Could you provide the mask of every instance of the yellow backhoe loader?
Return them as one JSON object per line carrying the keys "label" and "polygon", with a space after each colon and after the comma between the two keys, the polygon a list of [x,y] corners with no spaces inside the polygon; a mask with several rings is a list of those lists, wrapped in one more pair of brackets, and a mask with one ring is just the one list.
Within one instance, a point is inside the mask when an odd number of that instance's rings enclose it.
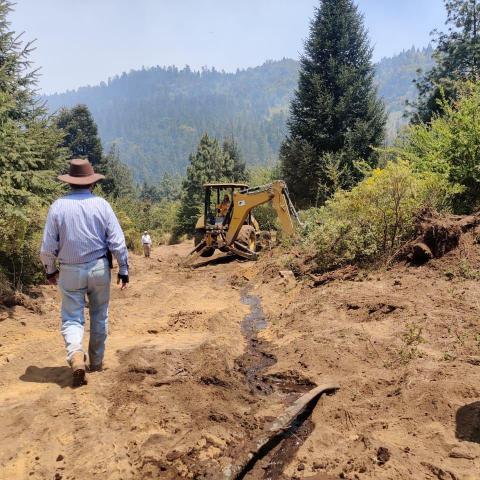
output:
{"label": "yellow backhoe loader", "polygon": [[246,259],[257,260],[257,240],[261,233],[259,224],[254,217],[252,211],[255,207],[270,202],[277,214],[280,225],[284,233],[291,236],[295,233],[296,225],[300,223],[298,215],[290,199],[287,187],[285,182],[278,180],[266,185],[250,188],[246,184],[224,183],[213,183],[204,185],[205,192],[204,213],[197,221],[195,235],[195,247],[186,259],[185,264],[190,264],[199,257],[211,257],[217,249],[225,253],[229,252]]}

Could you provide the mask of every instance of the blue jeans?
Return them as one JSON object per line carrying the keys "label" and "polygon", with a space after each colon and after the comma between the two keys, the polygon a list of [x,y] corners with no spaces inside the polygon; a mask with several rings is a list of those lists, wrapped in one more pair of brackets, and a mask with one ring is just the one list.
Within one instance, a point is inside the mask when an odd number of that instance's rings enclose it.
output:
{"label": "blue jeans", "polygon": [[91,366],[98,366],[102,364],[104,355],[108,326],[108,307],[110,295],[110,286],[111,274],[107,258],[101,258],[91,262],[80,264],[62,264],[60,268],[59,285],[62,296],[62,306],[61,310],[62,322],[61,331],[65,342],[67,353],[67,360],[69,364],[74,353],[83,351],[84,317],[85,299],[88,295],[90,319],[89,360]]}

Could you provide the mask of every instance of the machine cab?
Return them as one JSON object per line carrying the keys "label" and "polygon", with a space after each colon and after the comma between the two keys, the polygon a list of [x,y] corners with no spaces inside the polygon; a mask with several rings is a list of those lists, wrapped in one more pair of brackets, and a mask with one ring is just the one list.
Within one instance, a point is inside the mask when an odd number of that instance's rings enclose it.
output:
{"label": "machine cab", "polygon": [[197,221],[196,229],[215,230],[219,230],[227,228],[229,223],[229,215],[231,211],[235,191],[240,191],[248,189],[248,185],[239,183],[210,183],[204,185],[205,192],[204,207],[203,215]]}

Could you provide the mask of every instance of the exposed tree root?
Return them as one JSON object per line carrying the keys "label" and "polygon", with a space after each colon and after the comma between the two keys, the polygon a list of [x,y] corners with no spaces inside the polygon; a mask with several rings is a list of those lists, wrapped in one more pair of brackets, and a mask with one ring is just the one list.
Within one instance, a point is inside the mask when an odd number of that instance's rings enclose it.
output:
{"label": "exposed tree root", "polygon": [[416,265],[425,263],[433,258],[439,258],[458,247],[462,234],[480,224],[480,215],[463,216],[445,215],[440,214],[430,209],[424,209],[417,218],[417,222],[416,235],[415,239],[407,243],[398,256],[399,259],[404,259]]}

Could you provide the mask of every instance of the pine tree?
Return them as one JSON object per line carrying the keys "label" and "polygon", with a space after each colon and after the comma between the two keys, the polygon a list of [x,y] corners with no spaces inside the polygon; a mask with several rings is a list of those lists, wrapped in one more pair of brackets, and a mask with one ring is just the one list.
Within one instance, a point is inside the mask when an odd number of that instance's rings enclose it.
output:
{"label": "pine tree", "polygon": [[182,192],[182,202],[178,217],[178,234],[188,233],[189,234],[193,233],[196,221],[201,213],[204,191],[203,184],[210,182],[232,181],[233,169],[234,163],[232,158],[223,151],[217,139],[208,137],[208,134],[204,134],[199,143],[196,153],[190,155],[189,160],[186,177],[183,183]]}
{"label": "pine tree", "polygon": [[156,185],[148,184],[147,182],[143,182],[139,192],[139,199],[143,202],[153,203],[160,202],[161,198],[158,187]]}
{"label": "pine tree", "polygon": [[101,141],[98,135],[98,131],[97,126],[87,106],[85,105],[78,105],[70,109],[62,109],[58,116],[57,126],[65,131],[65,139],[63,145],[69,149],[71,158],[87,158],[94,167],[102,162],[103,152]]}
{"label": "pine tree", "polygon": [[362,18],[353,0],[322,0],[311,24],[310,33],[301,62],[298,87],[291,105],[291,116],[288,123],[289,133],[281,149],[281,159],[284,176],[296,201],[303,206],[323,203],[331,192],[332,184],[326,164],[339,166],[335,178],[342,188],[349,188],[361,178],[361,171],[354,166],[358,162],[365,162],[371,166],[376,164],[377,156],[372,147],[382,144],[386,118],[382,102],[378,99],[374,81],[374,69],[372,63],[372,52]]}
{"label": "pine tree", "polygon": [[61,167],[64,158],[59,147],[63,134],[51,122],[43,105],[37,103],[35,90],[36,72],[31,69],[29,57],[32,47],[31,42],[23,45],[18,35],[11,31],[8,16],[12,9],[12,3],[6,0],[0,0],[0,201],[16,205],[24,205],[36,196],[47,202],[58,190],[53,178],[53,173]]}
{"label": "pine tree", "polygon": [[32,49],[32,43],[23,44],[19,35],[10,30],[8,18],[14,5],[8,0],[0,0],[0,197],[3,201],[15,204],[24,204],[33,195],[48,197],[58,191],[55,184],[49,176],[61,166],[64,158],[62,150],[58,148],[62,138],[62,132],[55,128],[48,116],[45,107],[37,102],[35,89],[36,79],[36,71],[32,70],[29,55]]}
{"label": "pine tree", "polygon": [[10,28],[8,17],[12,9],[12,3],[7,0],[0,0],[0,213],[0,298],[5,284],[3,274],[17,288],[34,281],[40,270],[36,240],[43,222],[42,215],[48,203],[60,192],[60,185],[55,179],[55,174],[63,167],[65,160],[64,151],[59,147],[63,136],[47,115],[45,108],[37,103],[35,90],[36,74],[31,68],[29,60],[31,43],[23,44],[20,39]]}
{"label": "pine tree", "polygon": [[0,0],[0,52],[1,56],[0,67],[0,91],[12,99],[11,105],[8,107],[11,119],[24,120],[33,119],[45,112],[43,107],[36,102],[35,95],[36,71],[31,69],[31,63],[28,58],[33,48],[33,42],[28,42],[24,44],[21,39],[22,35],[10,30],[10,23],[7,16],[12,12],[14,4],[7,0]]}
{"label": "pine tree", "polygon": [[417,110],[413,117],[413,123],[429,122],[435,114],[443,114],[441,98],[445,98],[451,102],[457,98],[459,82],[469,80],[476,82],[480,80],[480,0],[444,0],[447,13],[446,23],[449,27],[446,33],[436,32],[436,48],[434,54],[436,65],[417,83],[419,98],[416,106]]}
{"label": "pine tree", "polygon": [[229,156],[233,163],[231,175],[228,175],[232,181],[237,182],[243,182],[247,180],[246,163],[239,148],[238,144],[233,137],[224,140],[223,146],[223,150],[226,155]]}

